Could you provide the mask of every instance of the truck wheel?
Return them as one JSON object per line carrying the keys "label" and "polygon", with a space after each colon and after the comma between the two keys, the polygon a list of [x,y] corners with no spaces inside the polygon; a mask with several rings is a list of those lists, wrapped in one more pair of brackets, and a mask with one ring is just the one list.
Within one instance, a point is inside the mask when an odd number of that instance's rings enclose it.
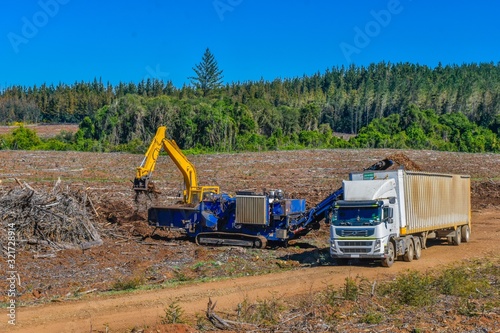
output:
{"label": "truck wheel", "polygon": [[387,267],[391,267],[393,264],[395,260],[395,249],[394,245],[392,241],[389,241],[387,247],[387,253],[386,257],[382,260],[382,266]]}
{"label": "truck wheel", "polygon": [[414,259],[418,260],[419,258],[420,260],[421,254],[422,246],[421,242],[420,237],[415,237],[414,240]]}
{"label": "truck wheel", "polygon": [[461,238],[462,242],[467,243],[469,242],[470,234],[470,229],[468,225],[463,225],[461,228]]}
{"label": "truck wheel", "polygon": [[403,257],[404,261],[409,262],[410,262],[413,260],[414,256],[414,246],[413,239],[409,239],[408,242],[408,247]]}
{"label": "truck wheel", "polygon": [[457,227],[453,236],[452,237],[452,244],[457,246],[460,245],[462,238],[461,231],[461,227]]}

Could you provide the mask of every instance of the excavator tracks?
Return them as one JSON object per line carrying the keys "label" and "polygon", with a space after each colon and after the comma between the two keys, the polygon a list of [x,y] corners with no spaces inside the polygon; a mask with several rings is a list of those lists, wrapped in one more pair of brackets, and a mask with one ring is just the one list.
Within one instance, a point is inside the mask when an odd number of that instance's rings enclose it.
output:
{"label": "excavator tracks", "polygon": [[254,236],[245,234],[235,233],[211,232],[199,233],[195,238],[196,244],[200,245],[233,246],[237,246],[259,248],[265,248],[267,245],[267,239],[262,236]]}

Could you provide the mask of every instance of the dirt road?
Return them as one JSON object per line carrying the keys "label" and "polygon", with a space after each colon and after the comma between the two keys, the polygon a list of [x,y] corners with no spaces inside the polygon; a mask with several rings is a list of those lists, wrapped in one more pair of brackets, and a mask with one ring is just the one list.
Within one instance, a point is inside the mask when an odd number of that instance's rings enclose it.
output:
{"label": "dirt road", "polygon": [[17,309],[17,326],[6,325],[5,315],[0,327],[0,331],[49,333],[58,332],[80,332],[105,331],[106,326],[113,332],[128,332],[135,327],[153,326],[159,322],[165,308],[174,300],[178,298],[182,307],[191,318],[205,310],[209,297],[217,303],[217,311],[233,312],[238,303],[246,299],[251,300],[275,297],[290,298],[299,295],[324,290],[327,285],[336,286],[342,285],[348,276],[354,277],[359,275],[371,280],[382,280],[409,269],[414,269],[423,271],[468,258],[483,258],[497,253],[500,248],[500,215],[498,209],[491,208],[473,212],[473,227],[471,242],[452,247],[446,243],[435,244],[424,250],[421,259],[410,263],[397,261],[390,269],[374,265],[357,265],[345,267],[329,266],[302,268],[296,270],[260,276],[252,276],[228,280],[192,284],[165,289],[133,292],[114,296],[89,295],[80,300],[48,304],[31,307],[22,307]]}

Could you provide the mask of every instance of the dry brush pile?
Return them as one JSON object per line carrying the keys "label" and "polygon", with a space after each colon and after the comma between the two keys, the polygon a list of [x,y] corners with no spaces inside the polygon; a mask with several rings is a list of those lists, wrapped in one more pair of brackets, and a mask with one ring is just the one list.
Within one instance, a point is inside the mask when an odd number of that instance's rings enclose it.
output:
{"label": "dry brush pile", "polygon": [[422,171],[422,168],[408,157],[404,154],[400,153],[396,153],[388,156],[387,159],[391,160],[397,164],[398,165],[404,167],[405,170],[414,171]]}
{"label": "dry brush pile", "polygon": [[0,240],[7,240],[7,226],[15,228],[17,249],[27,249],[36,244],[36,249],[49,248],[54,250],[67,249],[83,249],[102,244],[101,236],[93,222],[92,216],[88,211],[92,203],[85,191],[74,190],[68,186],[63,187],[59,180],[51,191],[36,190],[28,184],[18,181],[18,186],[0,192],[0,218],[4,227],[0,230]]}

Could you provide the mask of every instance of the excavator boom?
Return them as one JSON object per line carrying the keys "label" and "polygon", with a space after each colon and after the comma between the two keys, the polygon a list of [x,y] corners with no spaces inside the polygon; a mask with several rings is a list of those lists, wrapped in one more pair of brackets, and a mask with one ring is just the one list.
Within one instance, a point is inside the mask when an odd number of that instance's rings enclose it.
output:
{"label": "excavator boom", "polygon": [[152,174],[155,168],[160,153],[163,148],[183,175],[185,187],[183,195],[183,202],[187,204],[195,204],[201,201],[206,194],[211,193],[219,194],[219,186],[198,186],[196,169],[183,153],[174,140],[166,139],[166,132],[167,128],[161,125],[158,129],[149,147],[141,164],[137,169],[134,181],[134,189],[136,193],[147,192],[147,193],[156,191],[151,181]]}

